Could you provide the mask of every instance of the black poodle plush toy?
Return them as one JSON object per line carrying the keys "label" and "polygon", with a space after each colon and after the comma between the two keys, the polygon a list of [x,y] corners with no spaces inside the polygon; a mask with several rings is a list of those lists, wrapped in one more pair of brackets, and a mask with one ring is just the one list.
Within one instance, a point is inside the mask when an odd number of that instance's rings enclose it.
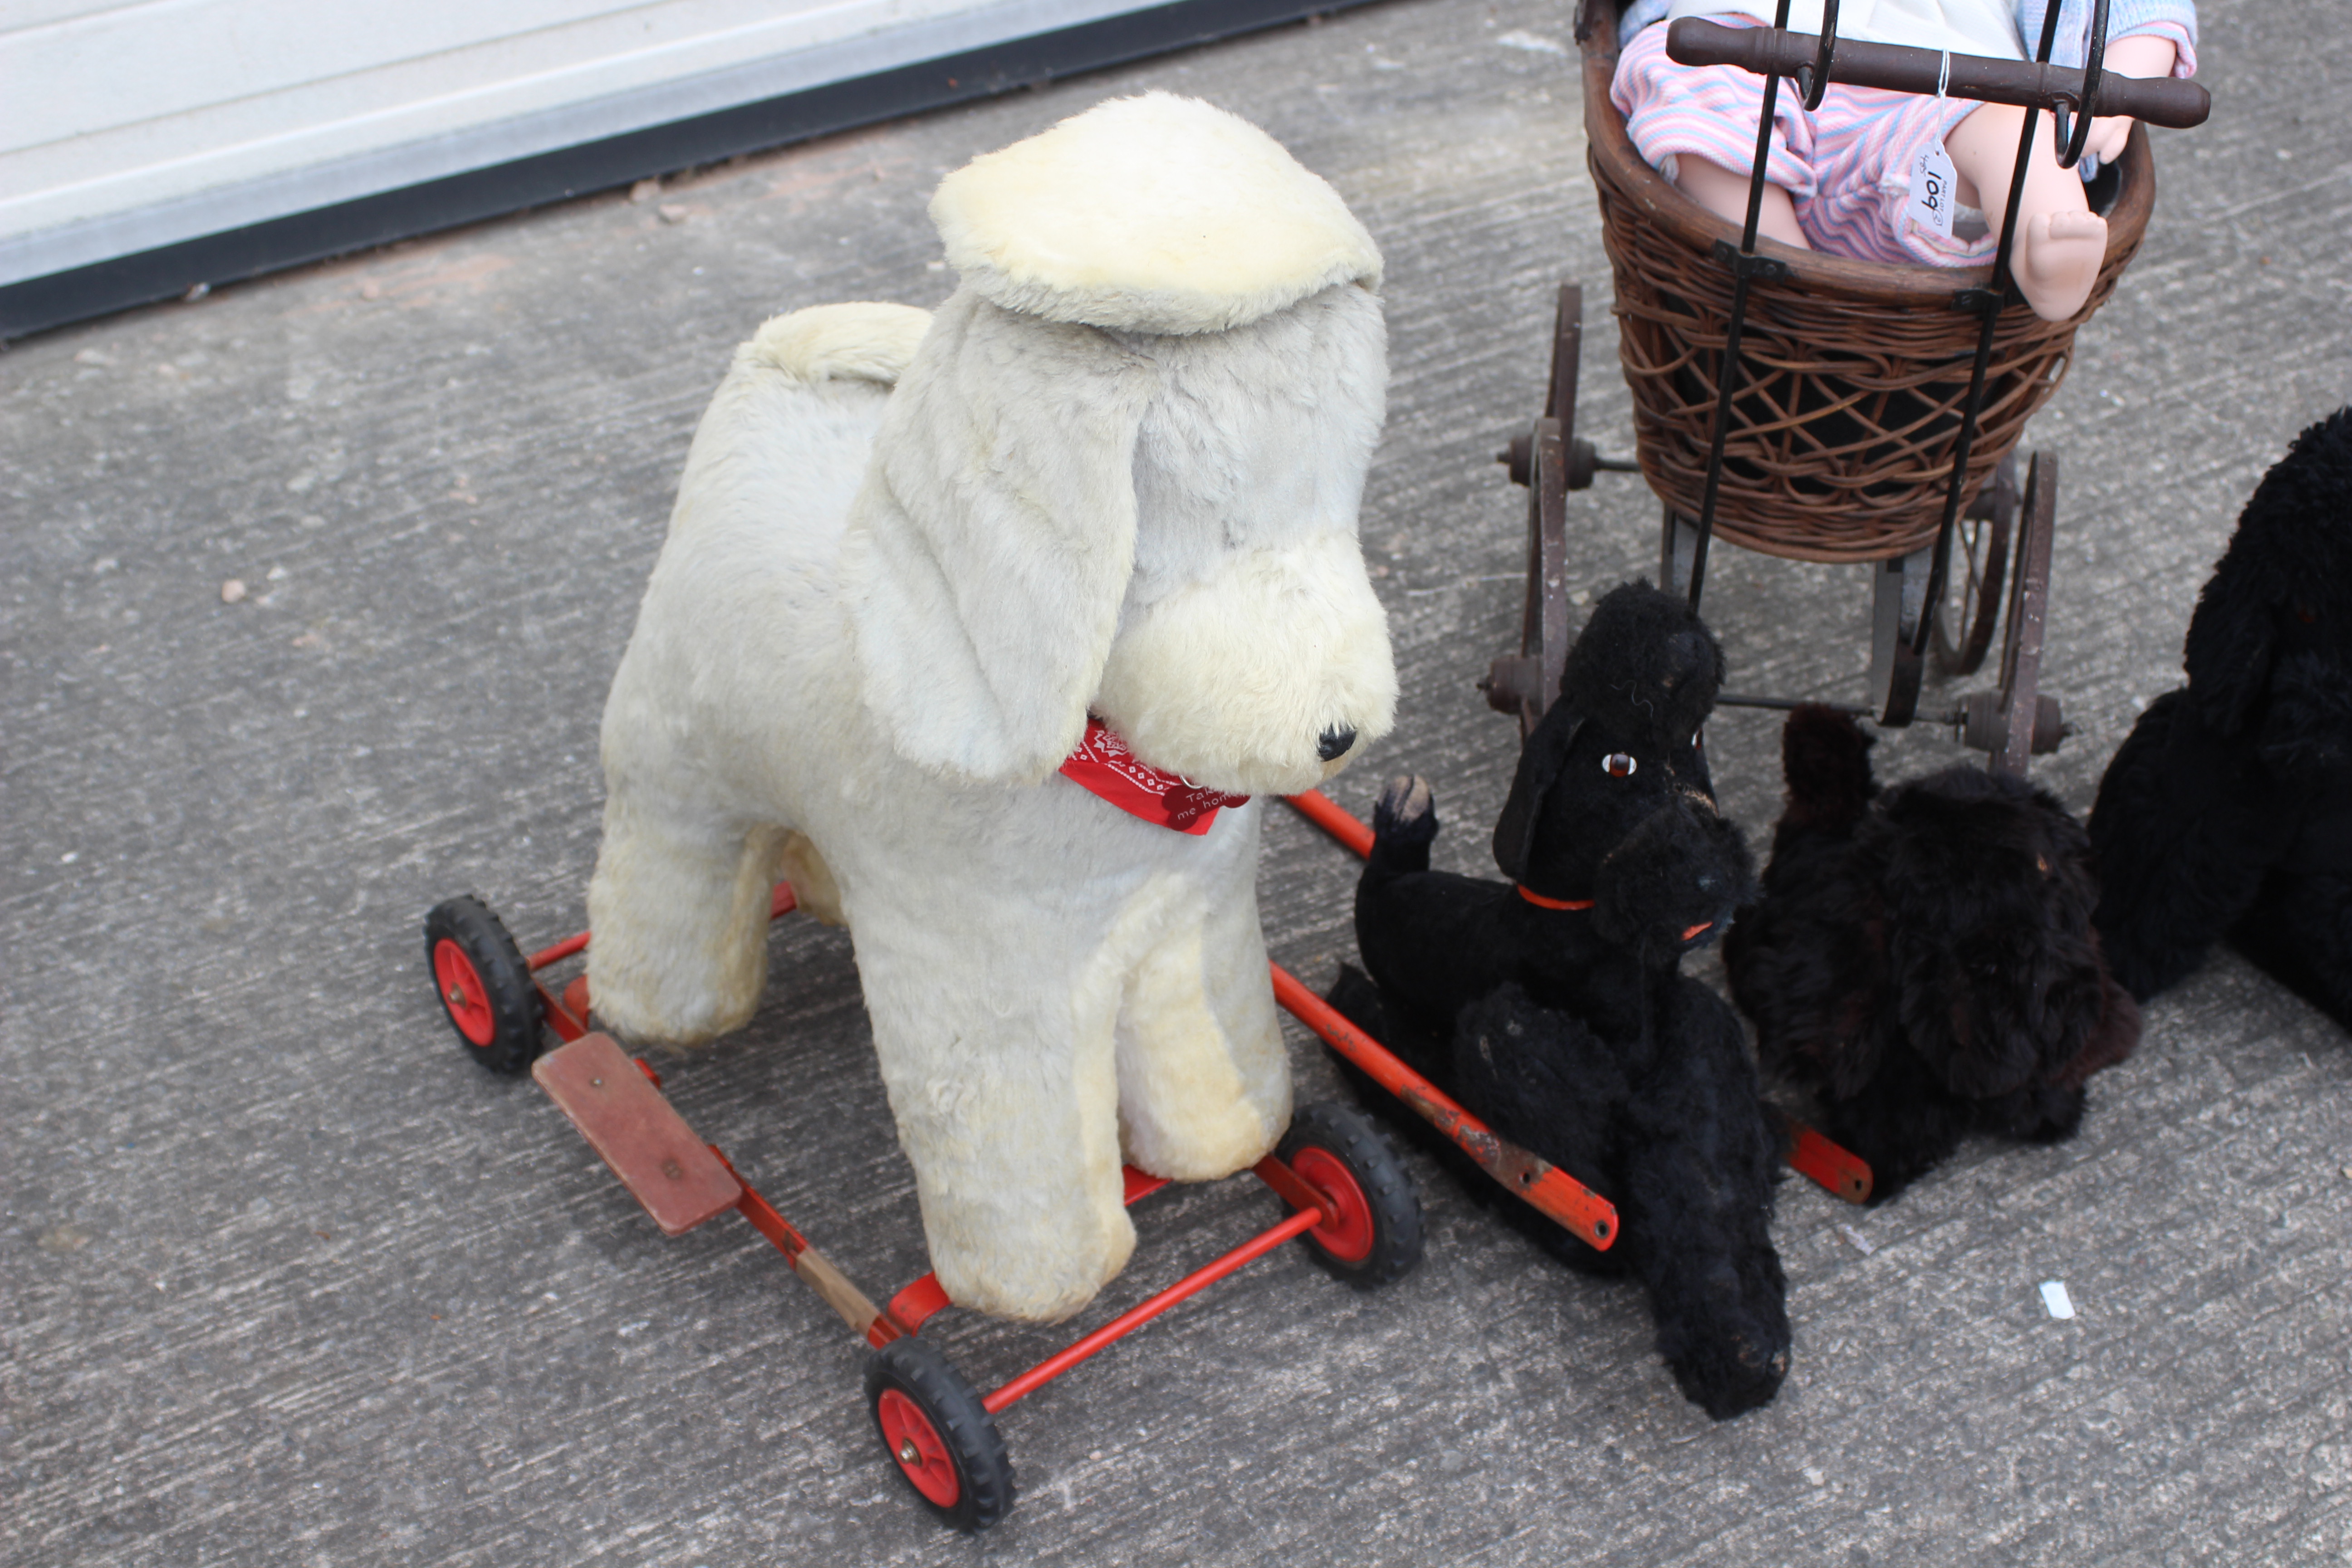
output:
{"label": "black poodle plush toy", "polygon": [[[1371,980],[1345,970],[1331,1002],[1494,1128],[1612,1199],[1621,1211],[1621,1240],[1604,1254],[1526,1211],[1530,1232],[1567,1263],[1592,1273],[1631,1272],[1647,1288],[1663,1356],[1685,1395],[1719,1420],[1769,1402],[1788,1370],[1790,1341],[1783,1272],[1768,1234],[1780,1146],[1737,1017],[1716,994],[1677,971],[1683,955],[1716,937],[1753,888],[1752,867],[1738,827],[1718,815],[1698,736],[1723,676],[1719,647],[1682,599],[1632,583],[1602,597],[1567,658],[1559,695],[1527,742],[1493,842],[1501,884],[1429,869],[1438,823],[1426,783],[1401,778],[1381,797],[1355,907],[1359,944]],[[1474,1173],[1474,1192],[1499,1191]]]}
{"label": "black poodle plush toy", "polygon": [[1787,797],[1758,906],[1741,911],[1723,948],[1734,998],[1754,1022],[1764,1068],[1819,1097],[1826,1134],[1870,1163],[1874,1204],[1892,1196],[1977,1131],[2052,1142],[2075,1131],[2085,1106],[2084,1079],[2128,1055],[2139,1037],[2138,1009],[2107,973],[2090,920],[2097,891],[2084,831],[2054,798],[2023,782],[1962,763],[1879,793],[1866,755],[1872,741],[1842,711],[1808,706],[1792,711],[1782,731]]}
{"label": "black poodle plush toy", "polygon": [[2183,979],[2225,933],[2249,958],[2352,1029],[2352,407],[2305,429],[2258,486],[2194,612],[2185,643],[2188,686],[2158,697],[2140,717],[2105,773],[2088,826],[2105,885],[2095,919],[2118,979],[2142,1000]]}

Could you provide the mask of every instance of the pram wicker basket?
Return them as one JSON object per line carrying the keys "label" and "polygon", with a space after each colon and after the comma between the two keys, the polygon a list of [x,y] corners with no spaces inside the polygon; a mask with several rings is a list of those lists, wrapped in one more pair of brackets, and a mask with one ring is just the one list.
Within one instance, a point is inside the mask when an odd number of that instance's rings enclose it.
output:
{"label": "pram wicker basket", "polygon": [[[1726,445],[1714,529],[1720,537],[1768,555],[1822,563],[1871,562],[1907,555],[1933,545],[1943,513],[1981,318],[1953,306],[1957,291],[1987,287],[1991,270],[1895,266],[1797,250],[1759,239],[1759,251],[1788,265],[1789,276],[1752,282],[1743,332],[1741,382]],[[1622,364],[1634,401],[1638,464],[1651,488],[1672,510],[1696,519],[1701,510],[1734,278],[1712,249],[1717,240],[1738,247],[1739,228],[1690,201],[1643,161],[1609,95],[1619,53],[1611,6],[1601,5],[1583,39],[1585,124],[1615,289]],[[2115,174],[2105,265],[2084,309],[2067,322],[2047,322],[2021,307],[2002,310],[1995,333],[1979,426],[1969,457],[1964,504],[2017,445],[2028,419],[2057,388],[2070,363],[2075,331],[2108,296],[2142,240],[2154,199],[2154,170],[2145,132],[2137,127]]]}

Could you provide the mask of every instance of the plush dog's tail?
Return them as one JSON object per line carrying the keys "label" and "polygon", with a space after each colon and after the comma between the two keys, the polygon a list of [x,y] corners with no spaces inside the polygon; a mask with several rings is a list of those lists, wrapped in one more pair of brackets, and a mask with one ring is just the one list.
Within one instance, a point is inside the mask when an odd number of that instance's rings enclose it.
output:
{"label": "plush dog's tail", "polygon": [[796,382],[811,385],[835,380],[856,380],[893,386],[911,359],[929,323],[930,312],[912,307],[884,303],[860,302],[812,307],[769,320],[739,352],[739,360],[777,370]]}
{"label": "plush dog's tail", "polygon": [[1877,789],[1867,755],[1873,742],[1846,713],[1825,706],[1808,704],[1793,709],[1784,725],[1782,739],[1783,768],[1788,789],[1780,829],[1820,829],[1840,832],[1851,828],[1861,817]]}

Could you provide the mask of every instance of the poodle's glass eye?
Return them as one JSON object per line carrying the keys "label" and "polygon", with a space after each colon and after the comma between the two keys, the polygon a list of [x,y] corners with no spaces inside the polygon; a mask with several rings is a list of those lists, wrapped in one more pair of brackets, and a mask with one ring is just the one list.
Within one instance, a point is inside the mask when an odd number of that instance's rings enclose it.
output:
{"label": "poodle's glass eye", "polygon": [[1637,770],[1637,761],[1631,754],[1622,753],[1610,753],[1602,759],[1602,767],[1611,776],[1620,778],[1630,776]]}
{"label": "poodle's glass eye", "polygon": [[2293,614],[2297,621],[2305,625],[2313,624],[2316,619],[2316,613],[2309,605],[2298,602],[2293,605]]}

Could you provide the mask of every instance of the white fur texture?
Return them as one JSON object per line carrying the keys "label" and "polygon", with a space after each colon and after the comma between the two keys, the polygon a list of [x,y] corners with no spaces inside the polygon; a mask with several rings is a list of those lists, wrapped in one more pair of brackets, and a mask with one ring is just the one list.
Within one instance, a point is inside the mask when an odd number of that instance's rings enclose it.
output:
{"label": "white fur texture", "polygon": [[856,302],[806,309],[765,321],[746,348],[752,361],[772,366],[791,378],[813,384],[835,379],[863,380],[887,387],[895,384],[912,357],[929,324],[929,311],[894,303]]}
{"label": "white fur texture", "polygon": [[1376,246],[1337,194],[1255,125],[1198,100],[1154,92],[1104,102],[1036,137],[978,158],[942,182],[929,209],[962,281],[1001,307],[1045,319],[1157,334],[1214,332],[1243,325],[1341,282],[1378,285],[1382,266]]}
{"label": "white fur texture", "polygon": [[1323,730],[1352,727],[1365,744],[1389,728],[1396,690],[1384,621],[1355,547],[1356,506],[1381,416],[1385,365],[1378,301],[1342,281],[1229,332],[1180,336],[1118,333],[1006,311],[966,283],[928,323],[869,305],[796,313],[740,348],[694,440],[669,531],[604,712],[605,835],[590,895],[593,1005],[604,1024],[635,1039],[703,1040],[747,1021],[764,984],[766,889],[780,870],[850,928],[881,1068],[918,1186],[933,1266],[954,1301],[1006,1316],[1051,1320],[1078,1310],[1124,1264],[1134,1237],[1121,1203],[1120,1160],[1181,1180],[1221,1177],[1260,1159],[1287,1125],[1290,1087],[1255,908],[1259,802],[1228,810],[1200,837],[1142,823],[1057,775],[1093,704],[1153,763],[1235,793],[1297,789],[1335,771],[1316,754]]}

